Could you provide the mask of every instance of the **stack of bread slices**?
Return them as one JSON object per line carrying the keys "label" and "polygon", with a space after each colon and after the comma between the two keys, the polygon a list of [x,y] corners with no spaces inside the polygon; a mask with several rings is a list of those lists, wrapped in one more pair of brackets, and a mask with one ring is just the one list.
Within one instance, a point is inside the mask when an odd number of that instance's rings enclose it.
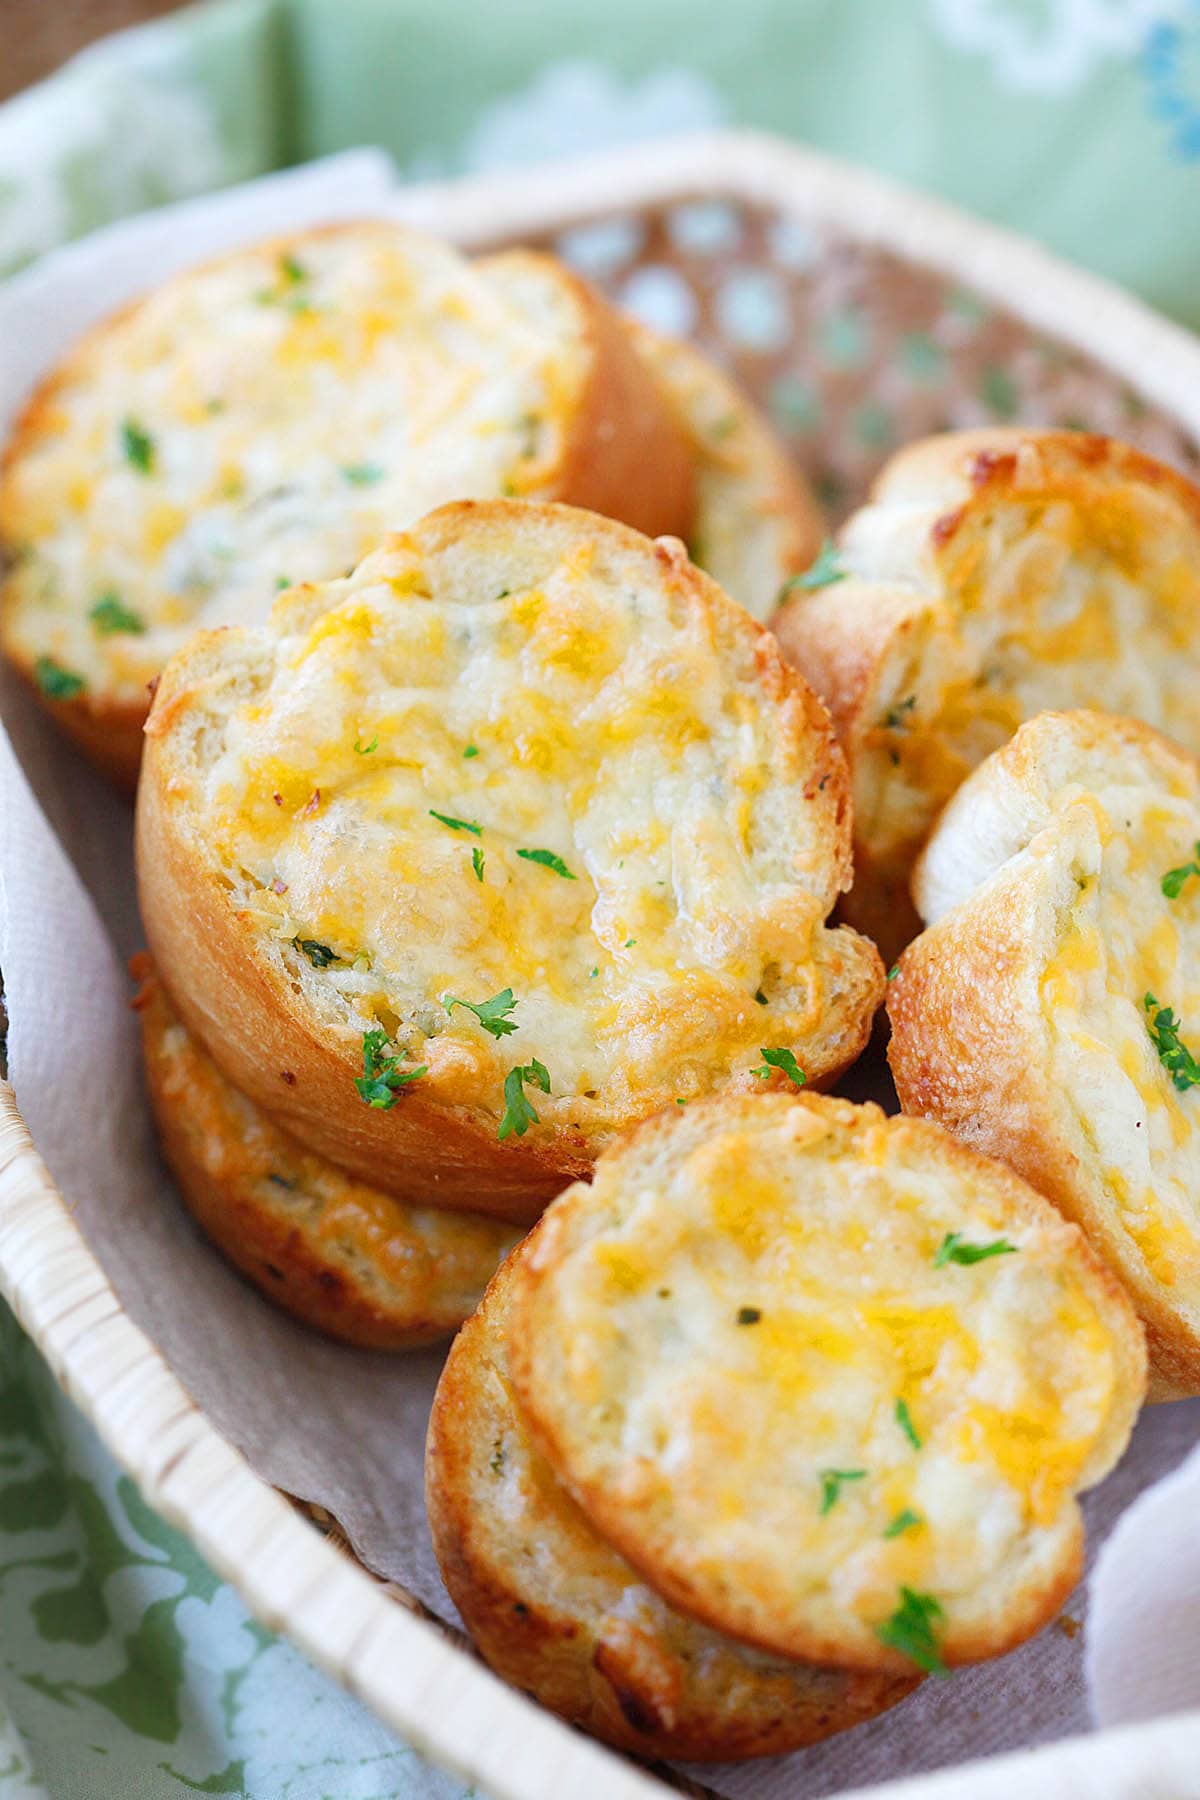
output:
{"label": "stack of bread slices", "polygon": [[[398,1349],[453,1334],[427,1446],[429,1520],[448,1588],[484,1657],[563,1716],[639,1755],[725,1759],[788,1750],[882,1711],[928,1675],[1008,1650],[1053,1617],[1082,1567],[1079,1497],[1121,1455],[1143,1398],[1200,1390],[1200,496],[1181,476],[1110,440],[1038,429],[951,435],[903,451],[834,542],[767,423],[700,353],[632,325],[547,255],[511,250],[476,261],[391,223],[364,222],[260,244],[184,274],[94,332],[32,396],[0,468],[0,645],[74,741],[137,796],[138,880],[148,952],[136,961],[146,1072],[166,1156],[200,1225],[265,1294],[347,1342]],[[866,1050],[886,993],[901,1119],[823,1094]]]}

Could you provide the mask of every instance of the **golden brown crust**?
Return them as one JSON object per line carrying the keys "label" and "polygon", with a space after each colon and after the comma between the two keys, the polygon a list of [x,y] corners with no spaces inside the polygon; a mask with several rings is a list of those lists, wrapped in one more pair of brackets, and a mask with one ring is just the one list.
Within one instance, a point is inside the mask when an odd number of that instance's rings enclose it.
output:
{"label": "golden brown crust", "polygon": [[[544,290],[553,284],[568,302],[586,360],[569,431],[556,467],[539,469],[535,497],[574,504],[625,520],[646,533],[687,535],[695,508],[695,480],[689,443],[657,383],[633,349],[625,325],[593,288],[547,256],[515,251],[489,262],[517,273],[524,264]],[[40,381],[22,408],[0,458],[0,556],[29,548],[16,477],[24,461],[61,427],[64,398],[108,358],[113,336],[127,331],[146,300],[186,289],[196,278],[254,255],[290,254],[307,243],[366,233],[402,235],[402,227],[373,221],[345,221],[283,236],[205,260],[89,328],[58,366]],[[54,648],[49,640],[33,649],[14,624],[19,582],[0,576],[0,646],[60,725],[103,771],[125,788],[135,786],[147,703],[91,677],[84,691],[61,701],[49,697],[34,678],[37,656]],[[67,601],[88,608],[96,598],[90,587]],[[263,606],[270,602],[269,580],[263,580]]]}
{"label": "golden brown crust", "polygon": [[[878,1108],[806,1095],[714,1099],[646,1122],[600,1160],[592,1189],[577,1185],[558,1199],[513,1267],[512,1377],[529,1434],[593,1526],[675,1607],[771,1653],[858,1668],[901,1671],[909,1659],[879,1633],[897,1582],[939,1600],[939,1654],[950,1665],[1004,1653],[1039,1629],[1060,1607],[1082,1569],[1082,1529],[1075,1494],[1104,1475],[1122,1451],[1145,1388],[1145,1345],[1122,1287],[1044,1200],[1009,1171],[920,1120],[886,1119]],[[838,1388],[843,1366],[861,1369],[845,1332],[875,1313],[868,1279],[849,1305],[831,1277],[827,1310],[792,1326],[768,1270],[795,1268],[795,1295],[843,1250],[856,1226],[874,1252],[863,1273],[897,1287],[900,1361],[880,1361],[878,1402],[865,1408],[862,1440],[845,1436],[863,1390]],[[845,1173],[831,1236],[814,1185],[806,1202],[782,1201],[788,1159],[845,1139],[858,1146]],[[1000,1234],[1019,1254],[998,1258],[984,1276],[944,1275],[933,1251],[951,1219],[972,1243]],[[910,1449],[888,1450],[892,1398],[906,1368],[925,1370],[911,1408],[922,1430]],[[818,1510],[812,1461],[862,1471],[854,1501]],[[943,1363],[955,1340],[944,1319],[951,1305],[988,1334],[986,1359],[969,1350],[959,1374]],[[1009,1480],[1024,1492],[1022,1523],[1001,1554],[981,1520],[1003,1517]],[[891,1563],[887,1515],[915,1505],[921,1528]],[[886,1240],[888,1210],[899,1233],[916,1221],[920,1270],[914,1283],[907,1239]],[[1004,1302],[1013,1319],[998,1329],[999,1263],[1021,1285]],[[1015,1463],[983,1434],[1012,1426],[1021,1444]],[[1043,1348],[1048,1335],[1061,1347],[1076,1337],[1070,1376]],[[870,1180],[894,1182],[892,1206],[875,1217]],[[763,1361],[755,1377],[744,1359],[758,1332]],[[997,1404],[977,1384],[997,1380],[1008,1400]],[[853,1566],[864,1570],[856,1596],[842,1586]],[[703,1188],[720,1171],[712,1209]],[[1019,1381],[998,1376],[1001,1356]],[[1056,1419],[1037,1452],[1029,1446]]]}
{"label": "golden brown crust", "polygon": [[[1097,880],[1049,819],[1054,802],[1053,759],[1077,746],[1079,768],[1063,767],[1062,780],[1085,778],[1090,758],[1098,781],[1113,766],[1129,789],[1149,779],[1164,797],[1172,788],[1200,795],[1200,766],[1177,745],[1138,721],[1077,713],[1042,715],[1026,724],[1003,750],[981,766],[941,820],[917,869],[917,890],[940,915],[907,947],[888,991],[887,1008],[892,1030],[889,1061],[904,1112],[937,1121],[966,1143],[1005,1162],[1083,1229],[1096,1251],[1128,1286],[1147,1332],[1152,1366],[1151,1399],[1200,1392],[1200,1336],[1191,1295],[1155,1278],[1131,1243],[1126,1213],[1107,1190],[1073,1125],[1076,1082],[1065,1084],[1050,1067],[1043,980],[1057,949],[1063,919],[1078,902],[1080,886]],[[1143,878],[1154,892],[1171,861],[1169,848]],[[1124,804],[1117,827],[1129,837],[1134,824]],[[1098,1102],[1091,1093],[1080,1102],[1085,1110]],[[1111,1087],[1104,1103],[1116,1109]],[[1112,947],[1119,964],[1127,951]]]}
{"label": "golden brown crust", "polygon": [[[1200,559],[1200,491],[1182,475],[1116,440],[1076,432],[1014,428],[943,434],[903,449],[880,473],[868,502],[841,533],[847,576],[824,590],[792,597],[772,622],[787,653],[829,705],[851,765],[855,792],[855,884],[838,914],[875,938],[889,963],[920,926],[906,892],[914,861],[939,811],[973,767],[1006,741],[1022,719],[1049,706],[1096,705],[1144,717],[1197,750],[1200,742],[1181,669],[1192,656],[1200,596],[1192,570]],[[1039,574],[1039,568],[1066,568],[1061,580]],[[1024,516],[1020,543],[1014,536],[1017,512]]]}
{"label": "golden brown crust", "polygon": [[479,1310],[458,1335],[443,1371],[431,1418],[426,1457],[426,1500],[435,1550],[449,1592],[480,1652],[499,1674],[571,1722],[639,1757],[724,1761],[785,1753],[866,1720],[900,1700],[917,1685],[918,1676],[861,1674],[762,1657],[670,1608],[596,1535],[531,1444],[524,1430],[509,1380],[506,1345],[513,1273],[517,1252],[495,1276]]}
{"label": "golden brown crust", "polygon": [[391,1350],[425,1345],[449,1335],[467,1318],[515,1234],[490,1220],[466,1215],[440,1215],[409,1208],[314,1157],[234,1091],[178,1019],[145,957],[138,956],[131,970],[142,984],[134,1004],[140,1016],[146,1077],[164,1154],[194,1217],[214,1243],[272,1301],[329,1336],[364,1347]]}
{"label": "golden brown crust", "polygon": [[[187,779],[172,742],[175,722],[225,683],[242,635],[211,634],[197,639],[164,672],[150,716],[138,809],[138,887],[148,940],[164,982],[182,1016],[234,1084],[312,1149],[411,1203],[454,1207],[529,1223],[566,1183],[587,1174],[608,1125],[587,1135],[578,1123],[547,1120],[527,1137],[498,1142],[495,1125],[471,1107],[440,1098],[433,1081],[416,1082],[389,1111],[361,1105],[353,1086],[363,1069],[357,1044],[324,1031],[287,969],[263,958],[256,924],[231,903],[227,876],[215,864],[181,798]],[[803,803],[813,808],[817,850],[796,901],[803,918],[816,921],[849,876],[848,775],[823,706],[781,657],[776,641],[667,543],[652,547],[627,528],[567,509],[500,502],[466,502],[438,510],[405,540],[428,557],[458,554],[466,533],[478,546],[496,532],[499,557],[508,532],[598,535],[649,568],[644,578],[664,584],[683,630],[699,632],[756,695],[753,704],[777,707],[778,735],[772,749],[803,775]],[[811,1080],[828,1081],[860,1053],[883,991],[883,972],[873,948],[849,933],[828,933],[811,924],[820,951],[812,1028],[800,1045]],[[672,1101],[675,1091],[646,1090],[612,1128]],[[710,1079],[758,1086],[751,1074],[722,1067]],[[768,1019],[752,1008],[755,1046]]]}

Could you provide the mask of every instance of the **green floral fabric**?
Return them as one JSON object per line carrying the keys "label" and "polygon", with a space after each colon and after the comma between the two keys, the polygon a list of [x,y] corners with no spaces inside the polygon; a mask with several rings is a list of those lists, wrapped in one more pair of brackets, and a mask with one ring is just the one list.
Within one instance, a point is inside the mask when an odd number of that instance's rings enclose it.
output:
{"label": "green floral fabric", "polygon": [[[738,0],[581,0],[568,7],[551,0],[463,0],[214,0],[91,49],[42,86],[0,108],[0,273],[104,221],[355,143],[382,144],[409,176],[442,175],[706,126],[748,124],[794,136],[892,173],[1013,226],[1125,284],[1184,321],[1200,325],[1200,234],[1186,228],[1200,193],[1200,0]],[[189,1546],[148,1509],[56,1387],[10,1316],[0,1310],[0,1794],[6,1800],[230,1794],[261,1800],[449,1800],[462,1786],[427,1767],[285,1644],[259,1627]],[[1011,411],[1010,376],[997,367],[990,410]],[[916,337],[908,348],[914,381],[934,349]],[[858,347],[847,339],[829,350],[853,360]]]}

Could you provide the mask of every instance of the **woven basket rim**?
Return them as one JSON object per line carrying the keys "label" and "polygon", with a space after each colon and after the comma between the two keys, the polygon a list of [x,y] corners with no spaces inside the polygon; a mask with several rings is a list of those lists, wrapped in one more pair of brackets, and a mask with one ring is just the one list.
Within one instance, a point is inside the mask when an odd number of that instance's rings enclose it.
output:
{"label": "woven basket rim", "polygon": [[[668,1791],[658,1779],[569,1728],[508,1686],[351,1560],[258,1475],[203,1414],[150,1341],[127,1316],[32,1143],[8,1082],[0,1082],[0,1290],[64,1388],[153,1506],[188,1537],[263,1623],[283,1633],[423,1755],[502,1800],[652,1800]],[[1103,279],[1082,272],[1024,239],[851,165],[758,133],[714,132],[639,145],[530,169],[404,188],[386,211],[472,248],[568,228],[610,212],[688,198],[726,196],[771,207],[956,278],[1037,329],[1067,341],[1104,364],[1200,442],[1200,342]],[[1200,1752],[1200,1710],[844,1794],[841,1800],[1007,1800],[1018,1781],[1033,1800],[1066,1800],[1086,1777],[1091,1800],[1129,1800],[1151,1776],[1191,1793]]]}

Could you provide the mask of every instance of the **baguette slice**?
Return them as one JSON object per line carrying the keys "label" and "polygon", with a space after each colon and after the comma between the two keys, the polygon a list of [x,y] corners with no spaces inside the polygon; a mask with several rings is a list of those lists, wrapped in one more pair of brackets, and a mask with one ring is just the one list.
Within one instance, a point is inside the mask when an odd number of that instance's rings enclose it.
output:
{"label": "baguette slice", "polygon": [[318,1153],[403,1199],[529,1220],[627,1123],[710,1090],[755,1090],[792,1079],[762,1056],[795,1057],[811,1081],[831,1079],[860,1053],[884,990],[875,947],[824,922],[849,874],[848,776],[824,711],[764,630],[688,562],[681,548],[574,509],[503,501],[445,507],[368,559],[349,580],[282,594],[266,629],[201,635],[166,668],[153,707],[138,805],[138,882],[150,950],[179,1012],[236,1086]]}
{"label": "baguette slice", "polygon": [[1007,428],[934,437],[903,451],[884,468],[869,503],[843,529],[840,556],[846,577],[788,601],[774,623],[785,651],[827,701],[852,768],[855,810],[855,883],[843,915],[876,938],[888,961],[920,927],[907,891],[913,863],[939,811],[971,769],[1006,741],[1023,720],[1049,707],[1093,706],[1143,719],[1200,752],[1200,491],[1175,472],[1117,441],[1066,431]]}
{"label": "baguette slice", "polygon": [[495,1276],[480,1309],[457,1336],[443,1371],[431,1418],[426,1458],[426,1501],[435,1550],[449,1592],[478,1649],[496,1672],[571,1722],[641,1757],[725,1761],[792,1751],[875,1716],[911,1692],[919,1676],[849,1672],[765,1656],[707,1628],[668,1605],[590,1526],[529,1440],[512,1392],[507,1343],[516,1251]]}
{"label": "baguette slice", "polygon": [[147,1083],[165,1157],[196,1220],[217,1246],[269,1299],[330,1336],[361,1346],[388,1350],[415,1347],[445,1337],[470,1316],[498,1263],[515,1242],[515,1230],[491,1219],[409,1207],[343,1174],[339,1169],[306,1151],[231,1086],[177,1016],[145,956],[134,959]]}
{"label": "baguette slice", "polygon": [[946,809],[918,865],[914,890],[928,929],[907,949],[889,993],[892,1068],[904,1110],[937,1119],[974,1147],[1002,1157],[1082,1228],[1133,1298],[1148,1331],[1156,1399],[1200,1391],[1200,1069],[1171,1046],[1200,1053],[1200,878],[1188,871],[1200,858],[1200,763],[1138,722],[1078,711],[1038,716],[977,770]]}
{"label": "baguette slice", "polygon": [[767,421],[723,372],[693,347],[633,325],[635,347],[654,372],[690,443],[696,482],[695,519],[688,539],[689,557],[760,622],[772,616],[788,579],[809,567],[818,554],[825,532],[823,517],[807,483]]}
{"label": "baguette slice", "polygon": [[510,1345],[515,1392],[534,1440],[592,1525],[674,1606],[773,1654],[894,1673],[974,1661],[1013,1648],[1052,1617],[1080,1575],[1083,1533],[1076,1496],[1110,1470],[1126,1444],[1146,1377],[1143,1335],[1125,1295],[1076,1229],[1005,1167],[977,1156],[935,1126],[827,1097],[778,1095],[719,1098],[648,1122],[598,1163],[593,1186],[575,1185],[556,1202],[516,1267]]}
{"label": "baguette slice", "polygon": [[693,481],[688,444],[621,323],[594,291],[549,258],[527,256],[523,279],[487,278],[450,247],[393,223],[363,222],[303,232],[243,249],[180,275],[89,333],[30,398],[0,466],[0,538],[11,566],[0,594],[0,645],[71,734],[111,774],[132,786],[138,768],[148,683],[196,629],[263,619],[277,584],[341,575],[384,535],[445,500],[506,493],[572,501],[653,531],[687,532],[693,512]]}

